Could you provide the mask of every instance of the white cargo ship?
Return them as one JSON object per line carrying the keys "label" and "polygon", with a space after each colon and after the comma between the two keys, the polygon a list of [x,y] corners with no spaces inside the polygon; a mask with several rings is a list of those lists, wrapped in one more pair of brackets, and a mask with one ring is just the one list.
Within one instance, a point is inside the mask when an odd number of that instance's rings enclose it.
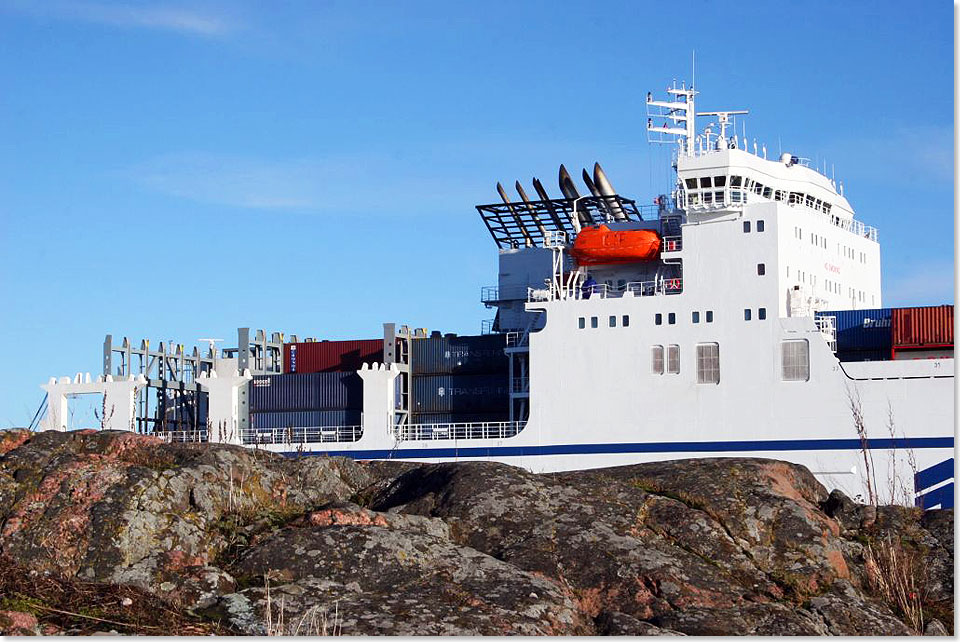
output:
{"label": "white cargo ship", "polygon": [[[257,428],[250,424],[250,379],[282,373],[283,336],[240,337],[236,349],[188,354],[180,347],[106,343],[103,376],[50,379],[44,428],[67,429],[67,399],[74,394],[104,393],[102,427],[143,430],[176,439],[237,443],[291,455],[342,455],[365,459],[404,459],[428,462],[494,460],[541,472],[601,467],[676,458],[730,456],[784,459],[807,466],[824,484],[867,499],[867,467],[881,498],[897,479],[907,496],[928,508],[953,506],[954,366],[952,343],[917,353],[925,358],[848,361],[838,358],[835,317],[822,312],[882,308],[880,244],[877,230],[857,220],[841,186],[803,159],[787,152],[773,159],[734,131],[735,111],[696,113],[694,88],[673,85],[663,101],[647,95],[649,138],[675,145],[676,189],[645,208],[617,194],[599,166],[583,174],[583,194],[561,165],[561,198],[552,199],[536,178],[532,201],[519,184],[514,202],[498,184],[501,202],[477,208],[499,250],[499,284],[483,290],[482,301],[498,313],[489,331],[502,335],[507,359],[508,405],[500,421],[424,421],[410,402],[417,370],[410,345],[428,336],[424,331],[385,323],[383,359],[359,368],[363,400],[358,423]],[[205,424],[188,431],[143,428],[145,387],[159,387],[206,394]],[[698,133],[697,116],[715,121]]]}

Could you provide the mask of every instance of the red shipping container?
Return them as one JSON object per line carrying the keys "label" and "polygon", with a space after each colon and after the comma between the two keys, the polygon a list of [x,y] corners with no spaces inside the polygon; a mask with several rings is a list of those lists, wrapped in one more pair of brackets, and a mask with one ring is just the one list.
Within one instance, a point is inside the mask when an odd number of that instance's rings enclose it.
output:
{"label": "red shipping container", "polygon": [[371,340],[328,341],[289,343],[284,345],[283,366],[283,373],[308,373],[353,371],[360,370],[362,363],[379,363],[383,361],[383,339],[373,339]]}
{"label": "red shipping container", "polygon": [[893,343],[894,350],[953,346],[954,340],[954,308],[951,304],[932,307],[897,308],[893,310],[892,321]]}

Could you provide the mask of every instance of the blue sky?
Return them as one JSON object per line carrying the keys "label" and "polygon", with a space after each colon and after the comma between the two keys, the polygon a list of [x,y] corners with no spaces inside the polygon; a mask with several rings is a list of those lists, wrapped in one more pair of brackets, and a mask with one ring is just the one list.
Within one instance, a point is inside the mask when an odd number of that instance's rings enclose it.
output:
{"label": "blue sky", "polygon": [[377,337],[384,321],[475,334],[490,313],[478,303],[481,286],[496,283],[496,250],[472,206],[497,200],[494,184],[539,176],[554,194],[558,164],[576,170],[599,160],[619,192],[643,202],[670,188],[669,150],[647,146],[644,95],[690,75],[691,50],[696,50],[700,109],[749,108],[748,136],[833,164],[860,219],[881,229],[886,305],[953,302],[953,6],[939,1],[905,12],[903,2],[589,2],[141,2],[0,0],[0,355],[0,426],[25,425],[33,415],[48,377],[98,370],[103,334],[189,343],[213,335],[233,342],[238,325],[330,338]]}

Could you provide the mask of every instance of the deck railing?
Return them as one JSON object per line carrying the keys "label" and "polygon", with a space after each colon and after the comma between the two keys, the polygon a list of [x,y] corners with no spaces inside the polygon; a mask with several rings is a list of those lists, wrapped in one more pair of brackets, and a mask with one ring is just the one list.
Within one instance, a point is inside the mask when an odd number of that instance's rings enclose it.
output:
{"label": "deck railing", "polygon": [[473,423],[454,423],[412,424],[394,427],[394,438],[399,441],[486,439],[502,439],[516,436],[524,428],[525,422],[475,422]]}
{"label": "deck railing", "polygon": [[577,286],[569,288],[561,288],[551,287],[540,289],[528,288],[527,302],[536,302],[563,299],[586,300],[592,298],[596,299],[619,298],[627,294],[637,297],[679,294],[683,292],[683,278],[669,278],[649,281],[628,282],[621,285],[597,284],[590,286]]}
{"label": "deck railing", "polygon": [[363,434],[363,427],[358,425],[351,426],[289,427],[262,430],[250,429],[241,432],[242,442],[246,445],[328,443],[346,443],[359,441]]}

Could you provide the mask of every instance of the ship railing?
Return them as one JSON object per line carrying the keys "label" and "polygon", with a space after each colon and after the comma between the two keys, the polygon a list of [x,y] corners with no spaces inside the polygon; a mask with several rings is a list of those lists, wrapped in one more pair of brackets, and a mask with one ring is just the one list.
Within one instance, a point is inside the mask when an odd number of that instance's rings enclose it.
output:
{"label": "ship railing", "polygon": [[510,391],[512,393],[525,393],[529,392],[529,386],[530,382],[529,377],[512,377]]}
{"label": "ship railing", "polygon": [[816,316],[814,320],[817,328],[826,341],[832,352],[837,352],[836,335],[836,316]]}
{"label": "ship railing", "polygon": [[504,286],[506,287],[492,286],[483,286],[481,289],[481,302],[485,304],[495,304],[501,301],[524,300],[526,293],[526,286],[520,285]]}
{"label": "ship railing", "polygon": [[664,236],[662,239],[662,252],[669,252],[680,251],[682,248],[682,236]]}
{"label": "ship railing", "polygon": [[199,429],[197,430],[183,430],[163,431],[151,433],[154,436],[162,439],[167,443],[207,443],[209,440],[209,435],[207,429]]}
{"label": "ship railing", "polygon": [[393,427],[394,436],[397,441],[461,440],[470,439],[502,439],[514,437],[523,429],[525,422],[508,422],[501,422],[435,423],[425,423],[409,424]]}
{"label": "ship railing", "polygon": [[289,427],[266,429],[248,429],[241,432],[242,442],[246,445],[258,445],[281,444],[285,445],[323,443],[345,443],[358,441],[363,436],[363,427],[359,425],[350,425],[348,426],[323,426]]}
{"label": "ship railing", "polygon": [[506,347],[518,347],[521,345],[524,335],[520,332],[513,331],[505,333],[505,343]]}
{"label": "ship railing", "polygon": [[528,302],[536,302],[560,299],[573,299],[577,300],[619,298],[628,293],[632,296],[638,297],[679,294],[683,292],[683,278],[667,278],[658,280],[629,282],[620,285],[600,284],[567,288],[550,287],[541,289],[528,288]]}

